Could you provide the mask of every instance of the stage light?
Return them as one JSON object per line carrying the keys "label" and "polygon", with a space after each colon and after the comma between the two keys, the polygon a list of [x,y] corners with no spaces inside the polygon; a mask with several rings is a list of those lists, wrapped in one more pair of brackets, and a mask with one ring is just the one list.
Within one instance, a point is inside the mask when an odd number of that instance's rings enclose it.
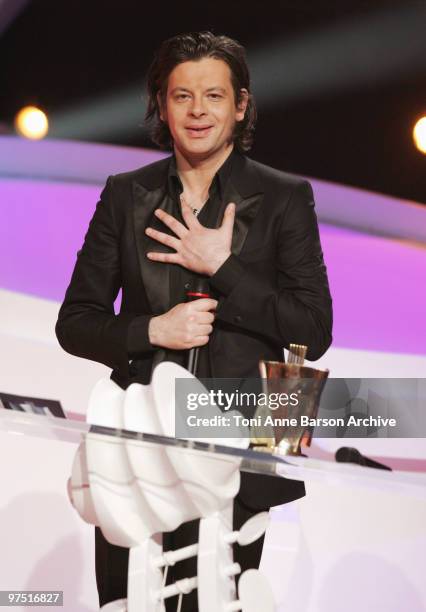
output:
{"label": "stage light", "polygon": [[424,116],[418,120],[415,125],[413,131],[413,138],[416,146],[422,153],[426,154],[426,116]]}
{"label": "stage light", "polygon": [[28,106],[21,109],[17,114],[15,118],[15,130],[21,135],[27,138],[36,140],[44,138],[47,134],[48,130],[48,120],[46,114],[41,110],[33,106]]}

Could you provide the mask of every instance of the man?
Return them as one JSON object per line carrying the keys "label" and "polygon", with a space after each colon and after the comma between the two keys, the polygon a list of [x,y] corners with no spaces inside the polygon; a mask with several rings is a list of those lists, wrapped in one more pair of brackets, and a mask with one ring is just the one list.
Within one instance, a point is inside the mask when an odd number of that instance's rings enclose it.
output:
{"label": "man", "polygon": [[[206,32],[178,35],[162,44],[150,68],[148,78],[149,103],[146,117],[154,123],[153,139],[161,146],[173,146],[173,156],[130,173],[109,177],[78,258],[59,316],[56,331],[61,346],[69,352],[113,367],[111,378],[124,389],[133,382],[148,383],[154,366],[164,359],[172,360],[185,365],[189,348],[200,347],[198,377],[257,377],[259,359],[282,360],[282,348],[293,342],[309,346],[308,359],[318,359],[330,345],[332,320],[331,302],[314,209],[312,193],[309,183],[248,159],[243,153],[250,148],[256,115],[244,50],[236,41]],[[260,479],[244,474],[234,513],[235,529],[257,511],[304,496],[303,482]],[[101,604],[125,596],[127,551],[108,544],[97,530],[97,577]],[[242,569],[259,565],[263,540],[233,552]],[[191,522],[165,537],[165,547],[183,546],[196,538],[196,526]],[[208,279],[213,296],[185,304],[185,292],[200,276]],[[122,290],[121,312],[116,316],[112,305],[121,286]],[[196,610],[196,599],[185,597],[183,610]],[[175,568],[175,579],[193,570]]]}

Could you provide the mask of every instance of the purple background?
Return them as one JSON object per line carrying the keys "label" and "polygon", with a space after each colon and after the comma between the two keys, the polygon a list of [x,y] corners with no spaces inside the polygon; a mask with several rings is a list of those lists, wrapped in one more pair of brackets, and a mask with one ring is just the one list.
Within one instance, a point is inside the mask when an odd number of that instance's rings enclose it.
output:
{"label": "purple background", "polygon": [[[426,250],[420,245],[372,235],[321,223],[321,236],[334,302],[334,346],[416,354],[425,354],[426,328],[425,323],[426,303],[424,286]],[[0,181],[0,202],[2,217],[0,228],[0,287],[57,301],[62,300],[74,266],[76,254],[81,245],[101,189],[98,185],[83,185],[74,183],[4,178]]]}

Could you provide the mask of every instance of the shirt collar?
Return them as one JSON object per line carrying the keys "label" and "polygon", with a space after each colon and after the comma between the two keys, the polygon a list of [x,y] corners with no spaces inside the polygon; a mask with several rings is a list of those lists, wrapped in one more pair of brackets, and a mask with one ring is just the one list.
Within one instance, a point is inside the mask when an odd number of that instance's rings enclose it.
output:
{"label": "shirt collar", "polygon": [[[209,190],[209,195],[211,195],[212,188],[217,187],[220,199],[224,196],[226,185],[230,177],[234,159],[238,154],[235,145],[232,151],[220,167],[213,178]],[[168,172],[168,186],[169,194],[174,196],[183,192],[183,186],[177,170],[176,159],[174,153],[170,158],[170,162]]]}

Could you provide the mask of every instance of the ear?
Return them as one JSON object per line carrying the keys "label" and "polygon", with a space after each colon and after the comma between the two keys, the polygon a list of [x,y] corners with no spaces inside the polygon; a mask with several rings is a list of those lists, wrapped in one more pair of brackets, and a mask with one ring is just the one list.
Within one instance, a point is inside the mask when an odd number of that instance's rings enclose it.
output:
{"label": "ear", "polygon": [[237,105],[236,121],[242,121],[244,118],[249,99],[249,94],[247,90],[248,89],[242,88],[240,90],[240,101]]}
{"label": "ear", "polygon": [[160,91],[157,93],[156,99],[157,97],[157,101],[159,112],[160,120],[164,122],[166,122],[167,118],[165,109],[164,109]]}

